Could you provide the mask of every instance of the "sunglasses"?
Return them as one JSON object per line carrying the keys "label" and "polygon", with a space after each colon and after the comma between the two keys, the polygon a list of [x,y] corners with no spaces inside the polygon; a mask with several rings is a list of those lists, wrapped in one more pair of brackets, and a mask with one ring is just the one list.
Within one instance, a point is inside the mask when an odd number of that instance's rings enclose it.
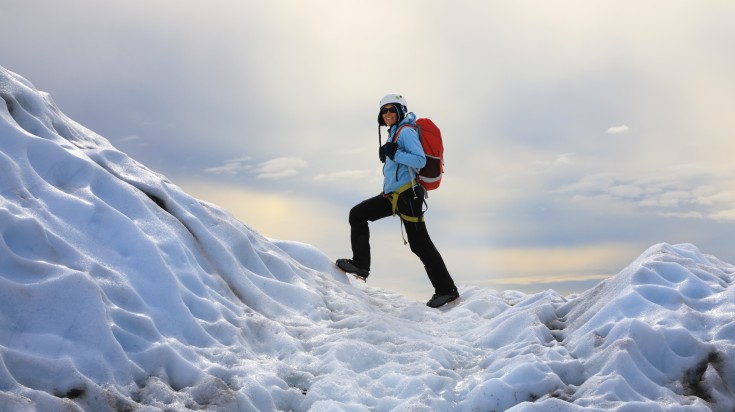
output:
{"label": "sunglasses", "polygon": [[397,113],[397,108],[392,106],[390,107],[385,107],[381,109],[380,113],[384,115],[384,114],[391,113]]}

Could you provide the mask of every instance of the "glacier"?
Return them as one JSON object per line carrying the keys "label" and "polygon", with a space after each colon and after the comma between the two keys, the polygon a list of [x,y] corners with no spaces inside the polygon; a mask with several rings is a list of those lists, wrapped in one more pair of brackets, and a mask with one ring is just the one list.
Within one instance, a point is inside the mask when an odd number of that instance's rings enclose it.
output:
{"label": "glacier", "polygon": [[275,411],[735,411],[735,267],[688,244],[655,244],[622,271],[586,292],[565,297],[552,290],[530,295],[460,284],[461,302],[436,310],[392,292],[354,281],[335,268],[331,259],[312,245],[265,237],[217,206],[194,198],[166,178],[117,150],[104,138],[64,115],[50,96],[19,75],[0,66],[0,411],[147,411],[170,410]]}

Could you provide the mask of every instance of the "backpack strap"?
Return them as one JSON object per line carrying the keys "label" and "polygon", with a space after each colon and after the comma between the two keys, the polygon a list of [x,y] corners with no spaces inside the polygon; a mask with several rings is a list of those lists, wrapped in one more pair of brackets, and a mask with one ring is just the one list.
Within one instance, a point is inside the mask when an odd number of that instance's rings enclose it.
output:
{"label": "backpack strap", "polygon": [[402,129],[406,127],[410,127],[416,129],[418,129],[418,126],[410,124],[404,124],[399,126],[394,135],[392,141],[394,143],[396,142]]}

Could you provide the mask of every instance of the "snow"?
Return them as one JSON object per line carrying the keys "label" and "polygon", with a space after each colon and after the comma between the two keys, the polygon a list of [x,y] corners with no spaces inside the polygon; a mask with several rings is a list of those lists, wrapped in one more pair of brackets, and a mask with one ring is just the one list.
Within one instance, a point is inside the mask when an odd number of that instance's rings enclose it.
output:
{"label": "snow", "polygon": [[50,410],[135,411],[175,410],[414,411],[706,411],[735,410],[735,308],[734,267],[687,244],[653,246],[615,276],[584,293],[565,297],[551,290],[531,295],[460,285],[461,301],[437,310],[389,291],[351,280],[335,268],[331,259],[310,245],[266,238],[218,207],[192,198],[171,182],[115,149],[108,141],[63,115],[49,96],[18,75],[0,67],[0,411]]}

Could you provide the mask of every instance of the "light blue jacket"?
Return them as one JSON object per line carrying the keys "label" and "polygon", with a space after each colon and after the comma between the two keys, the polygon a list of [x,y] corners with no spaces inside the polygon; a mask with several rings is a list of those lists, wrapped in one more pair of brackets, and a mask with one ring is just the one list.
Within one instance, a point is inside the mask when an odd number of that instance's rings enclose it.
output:
{"label": "light blue jacket", "polygon": [[[387,158],[383,169],[384,177],[384,185],[383,190],[386,194],[394,192],[399,188],[410,182],[416,178],[416,171],[424,166],[426,162],[426,158],[421,144],[416,129],[412,127],[404,127],[400,132],[397,140],[398,148],[393,159]],[[398,124],[390,127],[388,142],[392,142],[396,131],[404,124],[415,125],[416,115],[412,112],[407,114],[403,120]]]}

